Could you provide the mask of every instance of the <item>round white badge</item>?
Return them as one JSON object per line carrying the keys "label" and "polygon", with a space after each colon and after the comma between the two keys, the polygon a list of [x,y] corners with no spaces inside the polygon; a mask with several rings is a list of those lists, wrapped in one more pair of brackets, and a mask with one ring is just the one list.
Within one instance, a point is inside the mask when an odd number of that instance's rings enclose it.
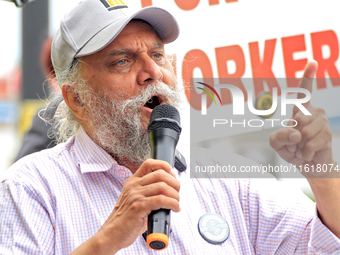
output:
{"label": "round white badge", "polygon": [[208,242],[214,244],[220,244],[224,242],[228,239],[230,231],[229,226],[227,222],[224,218],[217,214],[213,213],[207,213],[200,217],[198,224],[198,229],[201,236]]}

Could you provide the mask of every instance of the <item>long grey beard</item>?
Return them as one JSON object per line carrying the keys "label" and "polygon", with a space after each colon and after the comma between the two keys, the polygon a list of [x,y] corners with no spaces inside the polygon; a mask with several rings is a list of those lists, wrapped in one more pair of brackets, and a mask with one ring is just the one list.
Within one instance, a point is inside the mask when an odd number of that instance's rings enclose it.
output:
{"label": "long grey beard", "polygon": [[[127,163],[136,165],[141,163],[151,156],[151,149],[146,125],[141,123],[141,108],[145,105],[146,101],[156,94],[162,95],[166,99],[167,103],[179,109],[181,101],[181,88],[176,85],[174,90],[170,89],[169,86],[161,82],[159,82],[153,85],[149,85],[138,95],[127,100],[115,99],[117,100],[110,100],[105,96],[92,95],[93,100],[91,100],[89,110],[93,126],[96,131],[94,138],[99,145],[111,155],[121,164]],[[118,98],[123,95],[117,95]]]}

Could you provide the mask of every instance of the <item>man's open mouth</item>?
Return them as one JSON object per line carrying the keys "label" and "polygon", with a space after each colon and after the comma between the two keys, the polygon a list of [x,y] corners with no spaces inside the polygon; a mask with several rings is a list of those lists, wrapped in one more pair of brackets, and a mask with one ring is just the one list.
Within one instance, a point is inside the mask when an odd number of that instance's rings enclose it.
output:
{"label": "man's open mouth", "polygon": [[157,106],[161,104],[162,104],[163,100],[161,96],[157,95],[154,95],[156,96],[152,96],[145,104],[144,107],[151,108],[149,109],[153,109]]}

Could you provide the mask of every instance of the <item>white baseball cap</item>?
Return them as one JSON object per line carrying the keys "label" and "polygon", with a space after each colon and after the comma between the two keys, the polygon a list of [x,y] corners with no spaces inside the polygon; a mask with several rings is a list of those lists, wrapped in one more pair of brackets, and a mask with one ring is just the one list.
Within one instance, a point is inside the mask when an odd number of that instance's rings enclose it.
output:
{"label": "white baseball cap", "polygon": [[111,43],[129,22],[133,19],[138,19],[143,20],[150,24],[164,43],[169,43],[175,40],[179,34],[179,30],[178,23],[172,15],[164,9],[157,7],[147,7],[128,15],[129,9],[121,0],[83,0],[71,11],[63,17],[60,23],[60,27],[56,33],[53,40],[51,58],[56,74],[60,71],[71,69],[74,59],[84,56],[92,54],[101,50]]}

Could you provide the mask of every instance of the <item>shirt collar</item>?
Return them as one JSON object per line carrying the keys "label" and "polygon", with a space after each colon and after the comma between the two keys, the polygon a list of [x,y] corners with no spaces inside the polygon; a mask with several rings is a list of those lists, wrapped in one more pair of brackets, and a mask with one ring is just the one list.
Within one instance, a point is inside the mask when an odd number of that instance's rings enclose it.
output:
{"label": "shirt collar", "polygon": [[113,170],[113,172],[118,172],[121,177],[123,173],[127,176],[131,175],[130,170],[123,166],[118,165],[118,163],[102,148],[91,139],[86,132],[81,126],[76,135],[75,141],[74,148],[78,163],[80,167],[81,174],[92,172],[102,172],[110,170]]}

